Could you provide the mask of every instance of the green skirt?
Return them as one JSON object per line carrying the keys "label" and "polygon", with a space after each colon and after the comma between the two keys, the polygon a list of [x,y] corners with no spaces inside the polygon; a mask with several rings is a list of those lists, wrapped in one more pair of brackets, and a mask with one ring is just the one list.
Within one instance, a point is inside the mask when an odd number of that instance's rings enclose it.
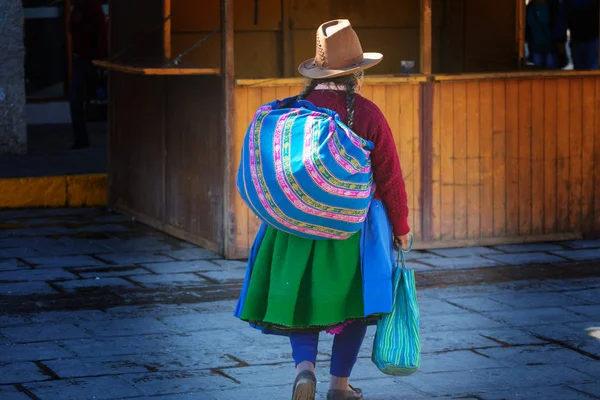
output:
{"label": "green skirt", "polygon": [[310,330],[330,328],[352,319],[362,319],[364,315],[361,268],[360,263],[360,232],[345,241],[323,240],[308,240],[272,228],[268,228],[258,251],[251,275],[241,319],[259,325],[282,330]]}

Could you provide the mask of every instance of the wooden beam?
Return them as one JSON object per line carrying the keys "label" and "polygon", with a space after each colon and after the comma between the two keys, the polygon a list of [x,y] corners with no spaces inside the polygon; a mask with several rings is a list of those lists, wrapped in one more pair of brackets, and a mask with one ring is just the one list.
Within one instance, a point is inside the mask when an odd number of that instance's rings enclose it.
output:
{"label": "wooden beam", "polygon": [[230,257],[235,250],[235,203],[236,189],[234,171],[237,166],[233,165],[234,141],[234,125],[235,121],[234,108],[234,87],[235,83],[234,62],[234,0],[221,0],[220,24],[221,36],[221,66],[223,105],[223,119],[225,139],[225,163],[224,186],[224,212],[222,223],[224,227],[222,240],[225,257]]}
{"label": "wooden beam", "polygon": [[526,5],[524,0],[516,0],[516,22],[515,26],[516,30],[515,34],[516,42],[516,46],[515,53],[517,56],[516,67],[521,68],[524,58],[525,36]]}
{"label": "wooden beam", "polygon": [[171,0],[163,0],[163,19],[164,23],[163,28],[163,56],[164,60],[168,60],[172,57],[171,50],[171,18],[169,17],[171,13]]}
{"label": "wooden beam", "polygon": [[431,0],[420,0],[421,10],[420,33],[420,59],[421,73],[428,75],[432,73],[432,13]]}

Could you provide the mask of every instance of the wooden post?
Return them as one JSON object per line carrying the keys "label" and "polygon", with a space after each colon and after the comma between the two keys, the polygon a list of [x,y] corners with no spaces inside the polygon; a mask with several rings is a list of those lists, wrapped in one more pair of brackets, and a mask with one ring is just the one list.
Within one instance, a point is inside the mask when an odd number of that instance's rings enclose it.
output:
{"label": "wooden post", "polygon": [[282,56],[283,60],[282,64],[283,70],[283,77],[290,77],[294,76],[293,54],[292,39],[292,29],[290,16],[291,0],[281,0],[281,6],[282,14],[281,18],[282,38]]}
{"label": "wooden post", "polygon": [[429,76],[432,72],[432,13],[431,0],[420,0],[421,10],[420,33],[420,59],[421,73]]}
{"label": "wooden post", "polygon": [[419,198],[419,207],[421,211],[421,239],[426,242],[434,240],[433,223],[433,123],[434,93],[434,83],[429,80],[420,85],[420,89],[421,104],[419,110],[420,123],[419,130],[420,159],[421,167],[421,186]]}
{"label": "wooden post", "polygon": [[522,65],[524,57],[525,37],[525,27],[526,9],[526,5],[525,0],[516,0],[516,30],[515,35],[517,48],[515,53],[517,57],[516,67],[520,69]]}
{"label": "wooden post", "polygon": [[236,195],[235,181],[233,172],[236,166],[232,165],[234,141],[233,143],[234,131],[234,38],[234,0],[221,0],[220,20],[221,42],[221,66],[223,110],[223,118],[225,141],[225,165],[224,188],[224,214],[222,220],[224,234],[222,239],[225,257],[229,258],[235,250],[235,218],[234,199]]}
{"label": "wooden post", "polygon": [[163,28],[163,60],[169,60],[171,57],[171,18],[169,18],[171,11],[171,0],[163,0],[163,19],[164,23]]}

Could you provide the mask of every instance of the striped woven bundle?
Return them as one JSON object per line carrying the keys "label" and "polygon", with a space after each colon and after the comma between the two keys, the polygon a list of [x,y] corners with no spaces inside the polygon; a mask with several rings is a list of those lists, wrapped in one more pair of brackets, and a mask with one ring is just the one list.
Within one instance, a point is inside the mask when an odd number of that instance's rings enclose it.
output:
{"label": "striped woven bundle", "polygon": [[385,374],[399,376],[406,376],[416,372],[420,365],[421,351],[419,331],[419,319],[420,315],[417,301],[414,271],[407,269],[403,252],[401,252],[401,261],[393,272],[393,280],[394,288],[392,312],[384,316],[378,323],[373,347],[372,358],[373,363]]}
{"label": "striped woven bundle", "polygon": [[367,214],[374,190],[371,168],[370,155],[373,145],[353,133],[340,119],[339,115],[333,111],[317,107],[310,102],[285,99],[260,106],[249,127],[244,140],[237,180],[237,187],[243,200],[260,219],[276,229],[309,239],[347,239],[361,229]]}

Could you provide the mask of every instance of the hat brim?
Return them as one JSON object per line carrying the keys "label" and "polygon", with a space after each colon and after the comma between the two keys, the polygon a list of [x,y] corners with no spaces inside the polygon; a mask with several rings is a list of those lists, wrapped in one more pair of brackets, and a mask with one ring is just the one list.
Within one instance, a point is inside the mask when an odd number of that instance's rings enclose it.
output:
{"label": "hat brim", "polygon": [[321,79],[338,77],[354,73],[373,67],[383,60],[383,55],[379,53],[371,52],[367,53],[364,53],[364,58],[362,62],[342,69],[322,69],[316,66],[314,57],[306,61],[299,65],[298,70],[301,75],[313,79]]}

